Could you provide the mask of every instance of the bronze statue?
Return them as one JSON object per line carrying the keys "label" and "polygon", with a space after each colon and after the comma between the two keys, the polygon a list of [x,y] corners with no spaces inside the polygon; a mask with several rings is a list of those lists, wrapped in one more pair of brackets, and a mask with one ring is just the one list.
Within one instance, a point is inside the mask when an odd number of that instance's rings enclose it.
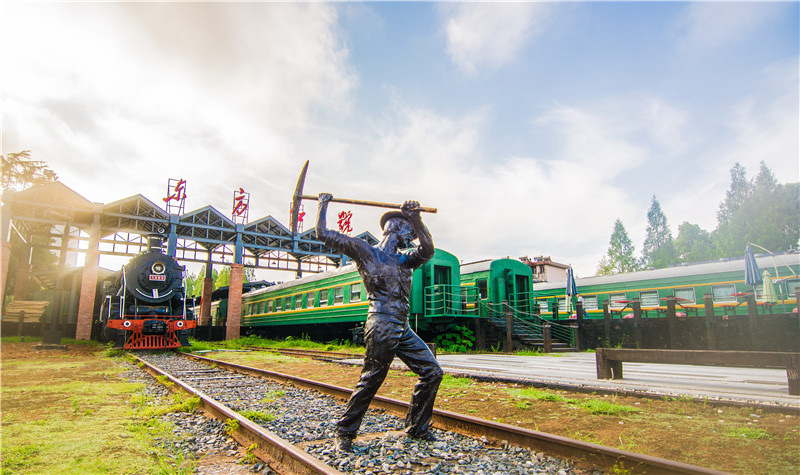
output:
{"label": "bronze statue", "polygon": [[[429,441],[437,440],[430,430],[430,423],[434,402],[443,373],[430,349],[408,324],[412,272],[431,259],[434,253],[432,237],[421,220],[419,202],[406,200],[400,211],[389,211],[380,220],[384,238],[374,247],[362,240],[327,229],[326,218],[328,203],[334,197],[328,193],[319,193],[316,231],[319,239],[329,246],[350,257],[355,263],[364,282],[369,301],[369,309],[364,335],[366,349],[362,373],[343,415],[337,423],[336,451],[352,452],[352,442],[371,401],[383,382],[395,355],[420,377],[413,393],[405,425],[408,436]],[[400,252],[413,246],[412,242],[418,238],[420,244],[411,251]]]}

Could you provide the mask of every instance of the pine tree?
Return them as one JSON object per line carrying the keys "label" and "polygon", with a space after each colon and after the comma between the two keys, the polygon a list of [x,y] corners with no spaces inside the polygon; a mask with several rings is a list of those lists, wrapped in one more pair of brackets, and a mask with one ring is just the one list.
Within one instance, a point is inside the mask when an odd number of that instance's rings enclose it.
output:
{"label": "pine tree", "polygon": [[728,223],[743,204],[750,193],[752,188],[751,183],[747,180],[745,169],[738,161],[730,171],[731,179],[731,184],[730,189],[726,192],[726,196],[724,200],[721,204],[717,213],[718,228],[723,226]]}
{"label": "pine tree", "polygon": [[672,236],[667,222],[667,218],[662,211],[660,205],[655,196],[653,196],[651,206],[647,214],[648,220],[647,233],[643,246],[643,250],[641,263],[641,267],[646,268],[652,267],[657,268],[663,268],[675,262],[676,255]]}
{"label": "pine tree", "polygon": [[633,271],[637,270],[637,264],[634,255],[634,246],[626,231],[622,221],[618,218],[615,223],[611,238],[609,244],[610,244],[607,255],[603,257],[598,266],[597,275],[608,275]]}

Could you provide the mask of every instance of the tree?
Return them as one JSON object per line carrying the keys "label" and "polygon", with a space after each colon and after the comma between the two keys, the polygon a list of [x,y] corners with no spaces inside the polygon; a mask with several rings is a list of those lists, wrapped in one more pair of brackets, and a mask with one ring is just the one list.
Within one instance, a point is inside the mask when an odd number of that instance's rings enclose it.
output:
{"label": "tree", "polygon": [[622,221],[618,218],[615,223],[611,237],[610,244],[607,255],[603,257],[598,267],[597,275],[608,275],[633,271],[637,270],[637,264],[634,255],[634,246],[626,231]]}
{"label": "tree", "polygon": [[667,223],[667,219],[661,209],[660,205],[655,196],[653,196],[651,206],[647,214],[648,220],[648,224],[642,254],[641,267],[646,268],[652,267],[657,268],[663,268],[675,262],[676,255],[672,235]]}
{"label": "tree", "polygon": [[687,222],[683,222],[679,228],[678,236],[674,242],[676,256],[679,262],[695,262],[710,259],[714,257],[714,247],[712,238],[709,232],[704,230],[697,225]]}
{"label": "tree", "polygon": [[0,155],[2,174],[0,174],[0,182],[2,185],[2,189],[20,191],[33,185],[57,181],[57,174],[49,168],[45,162],[30,159],[30,150],[26,150],[16,153],[9,153],[6,155]]}
{"label": "tree", "polygon": [[731,184],[730,189],[726,192],[726,196],[721,204],[717,213],[718,228],[728,223],[743,204],[750,193],[752,187],[751,183],[747,180],[745,169],[738,161],[730,171],[731,179]]}
{"label": "tree", "polygon": [[746,180],[744,168],[737,163],[731,171],[732,183],[725,200],[720,206],[719,218],[724,209],[725,220],[721,222],[712,234],[717,257],[741,256],[746,245],[751,242],[776,252],[796,247],[800,238],[800,196],[798,192],[799,183],[779,184],[765,163],[761,162],[759,172],[752,182]]}

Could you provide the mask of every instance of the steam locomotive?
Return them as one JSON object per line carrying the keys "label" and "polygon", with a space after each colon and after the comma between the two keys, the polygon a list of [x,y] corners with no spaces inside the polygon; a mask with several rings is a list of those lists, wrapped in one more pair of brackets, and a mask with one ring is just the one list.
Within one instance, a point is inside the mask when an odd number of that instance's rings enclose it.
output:
{"label": "steam locomotive", "polygon": [[102,326],[101,340],[114,341],[116,346],[128,350],[155,349],[171,349],[189,345],[188,338],[191,329],[196,328],[196,321],[185,295],[184,266],[179,265],[175,259],[162,252],[163,237],[156,234],[147,235],[148,249],[130,260],[111,280],[103,283],[103,298],[99,319]]}

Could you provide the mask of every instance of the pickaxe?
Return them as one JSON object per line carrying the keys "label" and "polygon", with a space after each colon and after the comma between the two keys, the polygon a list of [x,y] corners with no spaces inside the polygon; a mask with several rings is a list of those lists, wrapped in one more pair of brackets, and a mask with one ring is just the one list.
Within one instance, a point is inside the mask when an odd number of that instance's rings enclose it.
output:
{"label": "pickaxe", "polygon": [[[303,194],[303,189],[309,161],[306,161],[299,176],[292,200],[292,208],[291,225],[292,233],[296,235],[300,204],[302,200],[318,200],[317,196]],[[332,198],[331,202],[351,204],[378,207],[396,209],[402,209],[402,204],[398,204],[361,200],[338,198]],[[418,207],[419,211],[437,213],[437,209],[428,207]]]}

